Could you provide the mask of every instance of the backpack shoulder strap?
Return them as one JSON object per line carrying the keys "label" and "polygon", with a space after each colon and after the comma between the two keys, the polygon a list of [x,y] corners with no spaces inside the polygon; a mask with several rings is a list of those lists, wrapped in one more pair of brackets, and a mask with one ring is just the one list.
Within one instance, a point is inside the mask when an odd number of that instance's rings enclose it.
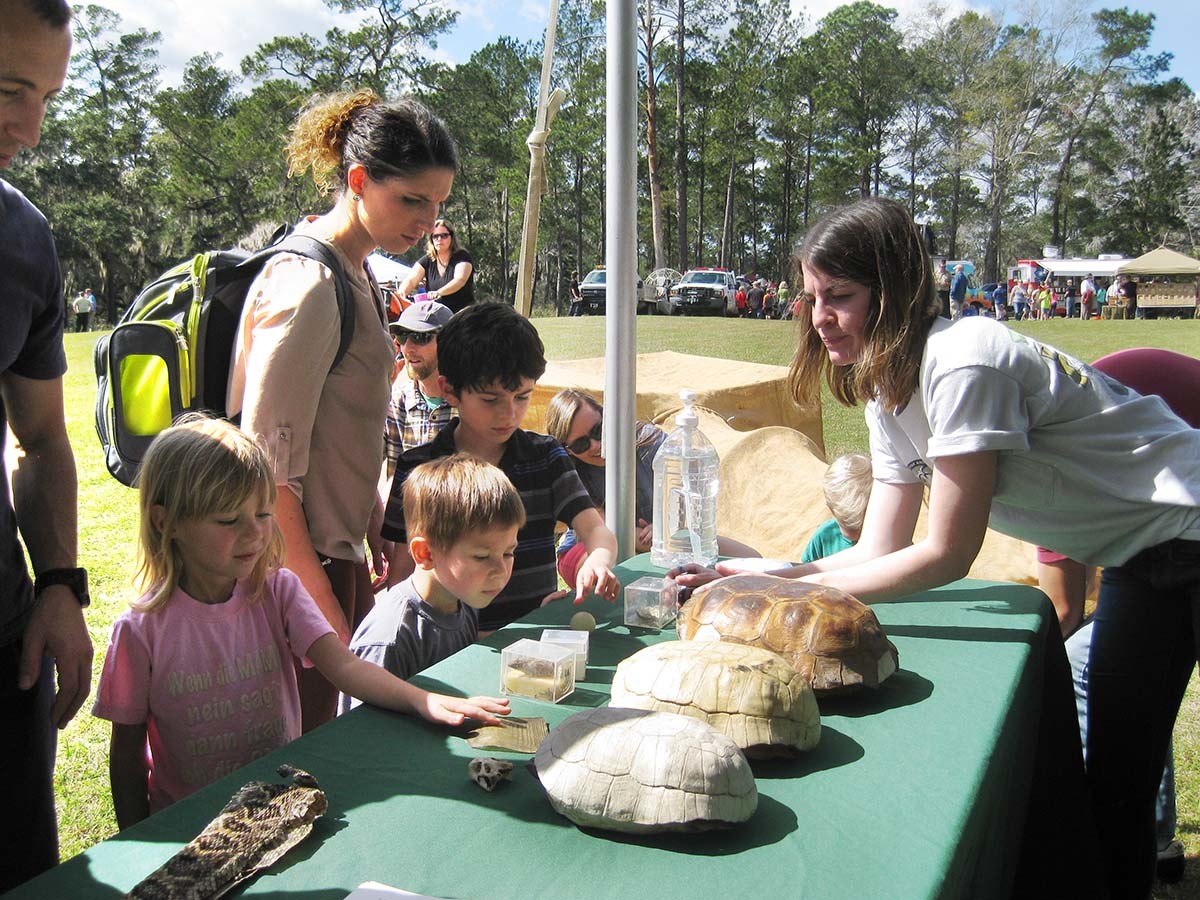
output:
{"label": "backpack shoulder strap", "polygon": [[334,277],[336,298],[340,317],[340,337],[339,344],[331,370],[339,365],[347,352],[353,336],[355,327],[356,308],[351,295],[344,269],[338,257],[327,245],[312,237],[303,234],[291,233],[269,248],[274,252],[291,252],[314,260],[321,263],[331,270]]}

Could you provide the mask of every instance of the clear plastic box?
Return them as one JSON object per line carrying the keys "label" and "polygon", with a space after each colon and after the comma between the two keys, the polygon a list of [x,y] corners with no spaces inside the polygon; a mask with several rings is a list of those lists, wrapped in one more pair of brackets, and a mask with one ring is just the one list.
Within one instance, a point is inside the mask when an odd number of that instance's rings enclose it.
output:
{"label": "clear plastic box", "polygon": [[501,651],[500,688],[505,695],[518,695],[556,703],[573,692],[575,688],[575,647],[544,643],[530,639],[520,639]]}
{"label": "clear plastic box", "polygon": [[548,644],[571,647],[575,654],[575,671],[574,676],[576,683],[585,679],[588,659],[590,633],[586,631],[548,629],[542,631],[541,640],[542,644]]}
{"label": "clear plastic box", "polygon": [[645,576],[624,587],[624,623],[629,626],[654,629],[661,629],[675,619],[677,610],[679,586],[673,582],[668,583],[663,577]]}

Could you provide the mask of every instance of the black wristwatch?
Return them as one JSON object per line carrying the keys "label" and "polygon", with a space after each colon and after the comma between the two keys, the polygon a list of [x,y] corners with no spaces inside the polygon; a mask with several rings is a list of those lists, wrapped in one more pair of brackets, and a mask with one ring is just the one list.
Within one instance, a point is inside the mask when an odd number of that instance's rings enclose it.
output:
{"label": "black wristwatch", "polygon": [[37,575],[35,582],[35,596],[39,595],[46,588],[53,585],[64,585],[72,590],[81,607],[88,607],[90,603],[90,597],[88,592],[86,568],[56,568],[47,570]]}

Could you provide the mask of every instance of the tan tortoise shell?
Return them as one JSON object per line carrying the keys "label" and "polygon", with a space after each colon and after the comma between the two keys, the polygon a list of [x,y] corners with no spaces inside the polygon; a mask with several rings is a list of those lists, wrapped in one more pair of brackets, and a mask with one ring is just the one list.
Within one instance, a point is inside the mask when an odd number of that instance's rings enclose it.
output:
{"label": "tan tortoise shell", "polygon": [[883,631],[872,609],[850,595],[838,590],[770,575],[749,573],[722,578],[698,589],[678,613],[677,628],[681,640],[719,640],[761,647],[780,655],[808,679],[817,693],[850,692],[865,687],[876,688],[898,669],[898,651]]}

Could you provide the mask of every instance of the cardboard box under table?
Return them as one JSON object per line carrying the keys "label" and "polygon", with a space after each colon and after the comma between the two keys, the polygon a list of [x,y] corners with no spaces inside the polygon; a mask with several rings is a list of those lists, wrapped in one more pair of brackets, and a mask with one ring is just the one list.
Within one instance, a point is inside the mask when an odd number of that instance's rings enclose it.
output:
{"label": "cardboard box under table", "polygon": [[[1023,586],[966,581],[875,609],[899,652],[901,670],[876,693],[822,702],[823,735],[818,747],[798,760],[753,763],[761,800],[753,819],[733,831],[637,837],[582,831],[554,813],[522,756],[473,750],[460,735],[401,715],[363,706],[81,854],[11,894],[13,898],[116,897],[136,884],[200,831],[240,785],[251,779],[278,780],[274,768],[284,761],[312,772],[328,796],[329,809],[306,840],[244,889],[243,895],[339,899],[363,881],[374,880],[441,898],[622,898],[644,896],[700,898],[982,898],[1011,896],[1018,870],[1022,830],[1028,846],[1071,865],[1058,866],[1073,885],[1094,866],[1067,844],[1078,827],[1068,816],[1079,805],[1061,795],[1070,781],[1033,762],[1036,758],[1078,763],[1079,749],[1047,722],[1073,725],[1073,704],[1067,684],[1062,698],[1045,684],[1062,676],[1052,610],[1040,591]],[[616,662],[651,642],[676,639],[674,627],[654,633],[621,625],[622,607],[592,598],[584,606],[597,616],[586,677],[560,705],[512,697],[513,714],[545,717],[552,727],[580,708],[605,704]],[[576,607],[559,601],[435,666],[414,680],[430,690],[495,695],[501,647],[565,624]],[[489,795],[467,780],[467,763],[480,754],[517,759],[513,779]],[[1054,773],[1057,794],[1043,793],[1026,820],[1031,781]],[[623,583],[658,571],[641,555],[618,568]]]}

